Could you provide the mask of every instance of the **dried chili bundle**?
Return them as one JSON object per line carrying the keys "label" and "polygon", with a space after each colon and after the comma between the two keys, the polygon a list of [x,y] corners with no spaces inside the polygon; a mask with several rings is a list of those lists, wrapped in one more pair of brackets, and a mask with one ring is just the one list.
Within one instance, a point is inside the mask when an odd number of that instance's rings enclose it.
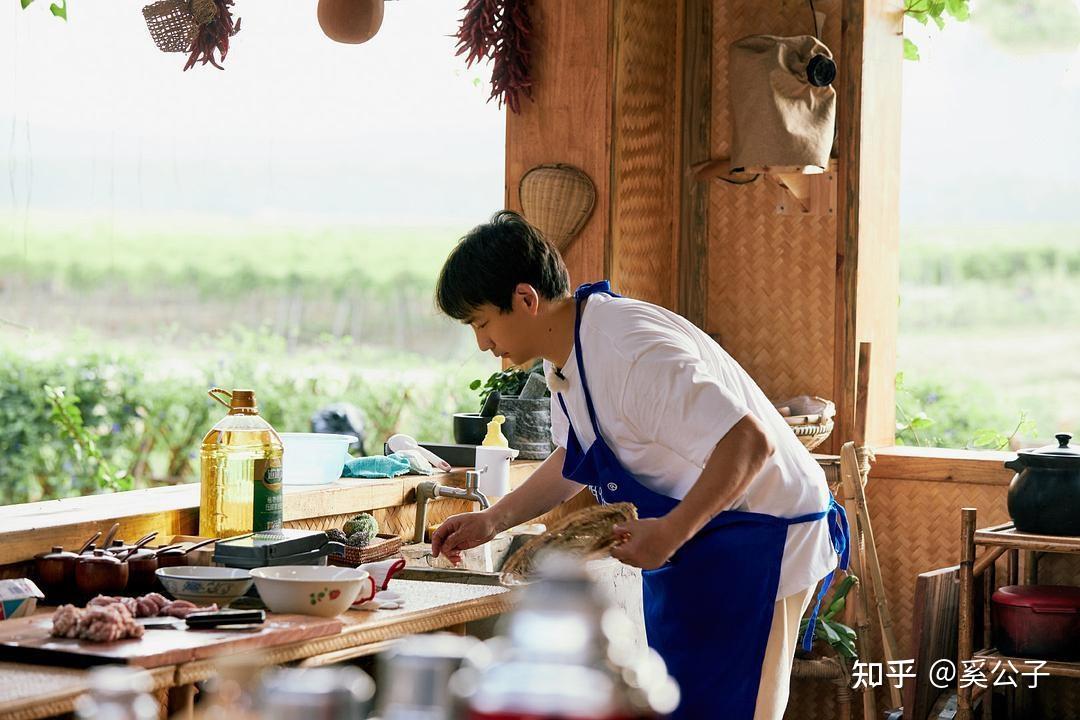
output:
{"label": "dried chili bundle", "polygon": [[199,26],[192,43],[189,57],[183,69],[185,72],[199,62],[204,65],[208,63],[219,69],[224,69],[215,58],[215,51],[219,52],[221,61],[225,60],[229,47],[229,39],[240,31],[240,18],[233,22],[230,6],[234,5],[234,0],[193,0],[192,9]]}
{"label": "dried chili bundle", "polygon": [[532,32],[527,0],[468,0],[457,36],[458,40],[457,55],[467,54],[466,63],[470,67],[476,62],[486,59],[492,59],[492,91],[488,101],[496,98],[500,107],[505,103],[515,114],[520,111],[520,94],[532,98],[532,83],[530,73],[531,49],[530,45]]}

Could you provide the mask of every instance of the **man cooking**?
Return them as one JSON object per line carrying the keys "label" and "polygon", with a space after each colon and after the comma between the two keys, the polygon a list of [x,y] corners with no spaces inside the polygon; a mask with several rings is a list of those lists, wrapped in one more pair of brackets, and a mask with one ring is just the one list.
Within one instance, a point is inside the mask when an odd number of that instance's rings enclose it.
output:
{"label": "man cooking", "polygon": [[714,340],[684,318],[661,307],[616,295],[606,282],[584,285],[571,295],[566,267],[556,248],[518,214],[504,210],[468,233],[448,256],[437,283],[436,300],[442,312],[473,327],[480,349],[518,365],[542,357],[552,396],[552,434],[557,450],[518,488],[487,510],[450,517],[432,536],[432,553],[458,561],[461,551],[482,544],[504,530],[542,515],[588,486],[600,503],[632,502],[640,518],[615,528],[619,541],[611,555],[642,570],[646,635],[680,685],[682,700],[675,718],[780,719],[784,713],[799,625],[819,583],[840,564],[846,568],[847,526],[842,510],[830,496],[823,473],[754,381]]}

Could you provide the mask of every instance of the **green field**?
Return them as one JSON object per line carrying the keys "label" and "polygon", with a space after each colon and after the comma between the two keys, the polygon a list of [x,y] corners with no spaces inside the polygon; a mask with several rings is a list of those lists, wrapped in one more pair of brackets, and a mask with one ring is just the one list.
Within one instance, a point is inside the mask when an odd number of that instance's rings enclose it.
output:
{"label": "green field", "polygon": [[[431,296],[437,270],[464,227],[311,227],[300,229],[266,225],[229,226],[179,219],[172,223],[53,222],[24,230],[9,223],[0,248],[0,421],[8,431],[0,440],[0,503],[80,494],[105,487],[125,487],[192,479],[195,440],[217,411],[202,395],[210,384],[254,386],[279,430],[304,430],[313,411],[339,399],[357,404],[368,414],[375,444],[392,432],[407,432],[431,440],[449,440],[451,412],[476,409],[467,383],[494,370],[495,361],[478,353],[470,331],[436,313]],[[904,377],[897,401],[900,442],[953,447],[984,447],[1045,441],[1053,432],[1080,428],[1080,312],[1080,227],[907,229],[903,237],[898,365]],[[72,394],[87,433],[82,441],[61,426],[42,388],[61,384]],[[86,437],[95,439],[100,458],[88,452]]]}

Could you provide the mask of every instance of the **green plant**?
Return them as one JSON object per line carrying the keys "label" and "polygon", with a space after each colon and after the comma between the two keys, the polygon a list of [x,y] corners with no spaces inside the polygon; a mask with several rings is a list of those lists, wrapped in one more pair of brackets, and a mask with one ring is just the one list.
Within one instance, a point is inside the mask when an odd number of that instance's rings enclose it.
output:
{"label": "green plant", "polygon": [[42,388],[52,406],[51,421],[73,440],[76,458],[87,464],[99,488],[111,491],[129,490],[132,486],[131,477],[123,470],[114,470],[99,448],[92,433],[86,427],[81,410],[78,405],[79,397],[68,393],[64,387],[52,387],[47,385]]}
{"label": "green plant", "polygon": [[[820,614],[815,628],[814,641],[823,640],[828,644],[842,657],[848,660],[853,660],[857,658],[857,652],[855,647],[856,633],[854,629],[834,619],[846,607],[846,598],[851,589],[858,583],[857,577],[849,573],[837,586],[829,606]],[[800,623],[799,637],[804,636],[810,619],[805,618]]]}
{"label": "green plant", "polygon": [[[67,0],[59,0],[59,2],[52,3],[49,8],[51,13],[55,16],[65,21],[67,20]],[[35,1],[33,0],[20,0],[21,6],[24,10]]]}
{"label": "green plant", "polygon": [[[944,15],[947,15],[958,21],[967,21],[970,16],[969,0],[905,0],[904,11],[905,16],[910,17],[922,24],[926,25],[932,20],[937,26],[939,30],[945,27]],[[905,59],[916,61],[920,60],[918,48],[914,42],[905,36],[903,43]]]}
{"label": "green plant", "polygon": [[510,368],[494,373],[485,381],[476,378],[469,386],[472,391],[480,390],[480,402],[481,408],[493,391],[498,391],[502,397],[514,397],[520,394],[531,374],[536,373],[543,374],[542,361],[537,361],[530,369]]}
{"label": "green plant", "polygon": [[963,387],[958,384],[931,381],[913,385],[906,384],[904,372],[898,372],[895,379],[896,395],[896,432],[895,439],[897,444],[927,447],[949,447],[978,450],[999,450],[1008,448],[1016,437],[1033,437],[1037,431],[1036,425],[1023,410],[1016,416],[992,405],[993,392],[969,382]]}

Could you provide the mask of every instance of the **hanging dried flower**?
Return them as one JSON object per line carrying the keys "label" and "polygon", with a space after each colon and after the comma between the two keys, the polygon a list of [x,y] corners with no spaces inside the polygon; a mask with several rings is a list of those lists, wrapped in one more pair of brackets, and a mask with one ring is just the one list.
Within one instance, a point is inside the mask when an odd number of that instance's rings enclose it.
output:
{"label": "hanging dried flower", "polygon": [[234,22],[229,8],[234,4],[233,0],[192,0],[192,13],[199,25],[191,46],[189,58],[183,69],[185,72],[198,62],[204,65],[208,63],[219,69],[224,69],[215,58],[215,50],[219,53],[221,62],[225,59],[229,48],[229,39],[240,31],[240,19]]}
{"label": "hanging dried flower", "polygon": [[458,40],[457,55],[467,54],[466,63],[468,67],[485,59],[492,60],[492,91],[489,100],[496,99],[500,107],[505,103],[515,113],[520,112],[520,94],[532,98],[532,83],[530,73],[532,27],[528,11],[528,0],[468,0],[457,36]]}

